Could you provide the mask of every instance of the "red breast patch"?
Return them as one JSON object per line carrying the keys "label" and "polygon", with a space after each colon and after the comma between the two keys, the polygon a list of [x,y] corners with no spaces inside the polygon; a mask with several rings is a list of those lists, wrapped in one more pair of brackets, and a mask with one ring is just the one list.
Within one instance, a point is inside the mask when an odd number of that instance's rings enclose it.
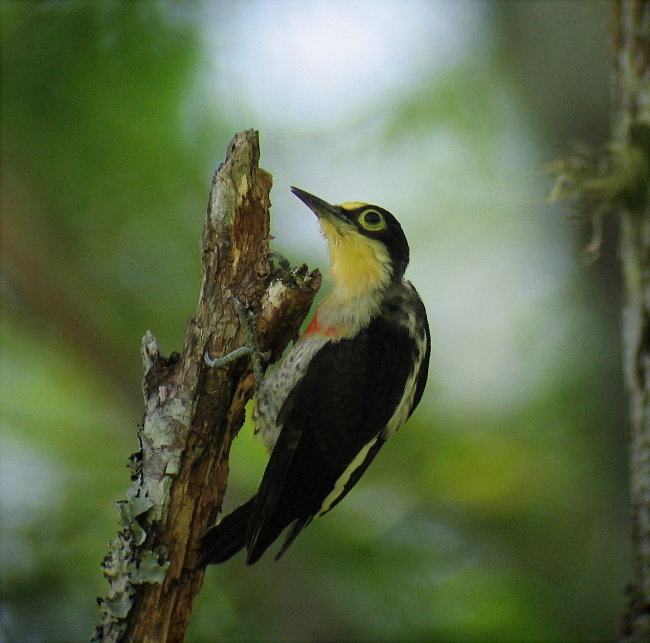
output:
{"label": "red breast patch", "polygon": [[332,327],[323,327],[320,323],[318,319],[318,313],[313,318],[306,330],[304,331],[303,336],[308,336],[314,334],[319,334],[323,335],[327,337],[331,337],[336,335],[336,329]]}

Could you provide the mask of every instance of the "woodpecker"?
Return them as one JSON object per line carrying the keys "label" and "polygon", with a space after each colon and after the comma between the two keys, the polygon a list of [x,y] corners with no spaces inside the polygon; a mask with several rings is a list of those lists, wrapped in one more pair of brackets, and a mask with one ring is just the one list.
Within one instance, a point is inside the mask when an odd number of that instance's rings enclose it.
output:
{"label": "woodpecker", "polygon": [[390,212],[378,206],[353,201],[334,206],[294,186],[291,191],[317,215],[330,254],[332,290],[320,303],[308,327],[280,365],[256,387],[255,430],[271,453],[257,494],[204,533],[201,542],[203,564],[221,563],[245,547],[247,565],[254,564],[286,528],[290,527],[275,560],[279,559],[303,528],[338,504],[360,478],[385,442],[405,423],[421,399],[426,383],[430,351],[430,337],[425,308],[416,290],[403,276],[409,260],[409,246],[400,224]]}

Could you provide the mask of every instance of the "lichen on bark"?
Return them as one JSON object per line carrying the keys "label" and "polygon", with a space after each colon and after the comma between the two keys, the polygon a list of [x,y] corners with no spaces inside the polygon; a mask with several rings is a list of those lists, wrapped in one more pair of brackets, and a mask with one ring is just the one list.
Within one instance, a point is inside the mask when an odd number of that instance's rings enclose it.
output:
{"label": "lichen on bark", "polygon": [[202,269],[200,295],[195,316],[188,321],[182,352],[163,357],[153,334],[147,331],[142,342],[145,408],[143,424],[139,432],[140,448],[132,457],[132,485],[120,504],[120,529],[102,565],[110,588],[99,601],[101,615],[93,637],[99,641],[182,641],[194,599],[202,584],[203,570],[199,569],[198,538],[214,519],[225,493],[230,445],[244,419],[244,406],[254,392],[254,379],[248,358],[219,369],[209,369],[202,358],[206,350],[216,357],[243,345],[245,338],[230,299],[234,295],[256,313],[261,349],[270,356],[266,361],[277,359],[290,340],[294,339],[320,285],[320,273],[299,269],[274,268],[269,258],[269,219],[271,176],[258,167],[259,147],[257,131],[250,130],[236,134],[230,143],[225,160],[214,173],[201,242]]}

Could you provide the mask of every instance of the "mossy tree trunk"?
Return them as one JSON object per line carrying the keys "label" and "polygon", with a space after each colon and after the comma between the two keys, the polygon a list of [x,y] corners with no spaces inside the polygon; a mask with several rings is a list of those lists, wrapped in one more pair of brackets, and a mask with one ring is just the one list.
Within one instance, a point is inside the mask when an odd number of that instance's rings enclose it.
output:
{"label": "mossy tree trunk", "polygon": [[202,359],[206,350],[215,358],[246,343],[230,297],[234,295],[256,313],[261,350],[269,353],[268,361],[276,360],[291,339],[295,338],[321,282],[318,271],[273,269],[269,259],[269,217],[271,176],[258,167],[259,147],[257,132],[251,130],[237,134],[230,143],[225,162],[215,171],[201,243],[202,277],[197,313],[188,322],[182,354],[163,357],[151,332],[143,337],[145,415],[139,435],[141,449],[132,456],[132,485],[120,506],[121,528],[102,566],[110,588],[100,601],[101,617],[93,638],[103,641],[182,641],[189,621],[193,600],[202,585],[203,570],[198,569],[197,540],[214,519],[226,489],[230,444],[244,421],[244,406],[254,392],[254,381],[249,358],[240,359],[224,368],[208,368]]}
{"label": "mossy tree trunk", "polygon": [[620,241],[620,256],[624,281],[623,336],[623,367],[629,403],[631,504],[633,519],[634,576],[630,587],[630,599],[622,630],[622,639],[629,641],[650,641],[650,171],[650,0],[618,0],[614,3],[613,26],[614,89],[613,148],[628,157],[623,165],[630,170],[620,213],[621,236]]}
{"label": "mossy tree trunk", "polygon": [[623,370],[628,399],[630,430],[629,450],[630,474],[630,503],[632,515],[633,577],[628,590],[629,600],[622,622],[621,641],[632,642],[650,641],[650,0],[612,0],[613,103],[611,140],[602,154],[595,154],[585,148],[547,165],[549,172],[556,175],[556,184],[550,198],[568,197],[580,213],[592,223],[593,237],[586,249],[589,261],[597,258],[602,240],[602,222],[605,216],[616,216],[620,224],[620,257],[623,281],[622,342]]}

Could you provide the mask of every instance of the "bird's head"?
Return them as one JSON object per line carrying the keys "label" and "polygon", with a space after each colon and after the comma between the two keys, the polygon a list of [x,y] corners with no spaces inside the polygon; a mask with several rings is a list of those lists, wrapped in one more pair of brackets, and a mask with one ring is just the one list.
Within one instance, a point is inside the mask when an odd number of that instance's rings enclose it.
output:
{"label": "bird's head", "polygon": [[409,260],[409,247],[405,236],[399,223],[391,213],[381,207],[358,202],[350,202],[339,205],[332,205],[323,200],[300,189],[292,187],[291,191],[317,215],[323,234],[326,239],[332,263],[331,273],[337,286],[362,291],[381,289],[401,280]]}

